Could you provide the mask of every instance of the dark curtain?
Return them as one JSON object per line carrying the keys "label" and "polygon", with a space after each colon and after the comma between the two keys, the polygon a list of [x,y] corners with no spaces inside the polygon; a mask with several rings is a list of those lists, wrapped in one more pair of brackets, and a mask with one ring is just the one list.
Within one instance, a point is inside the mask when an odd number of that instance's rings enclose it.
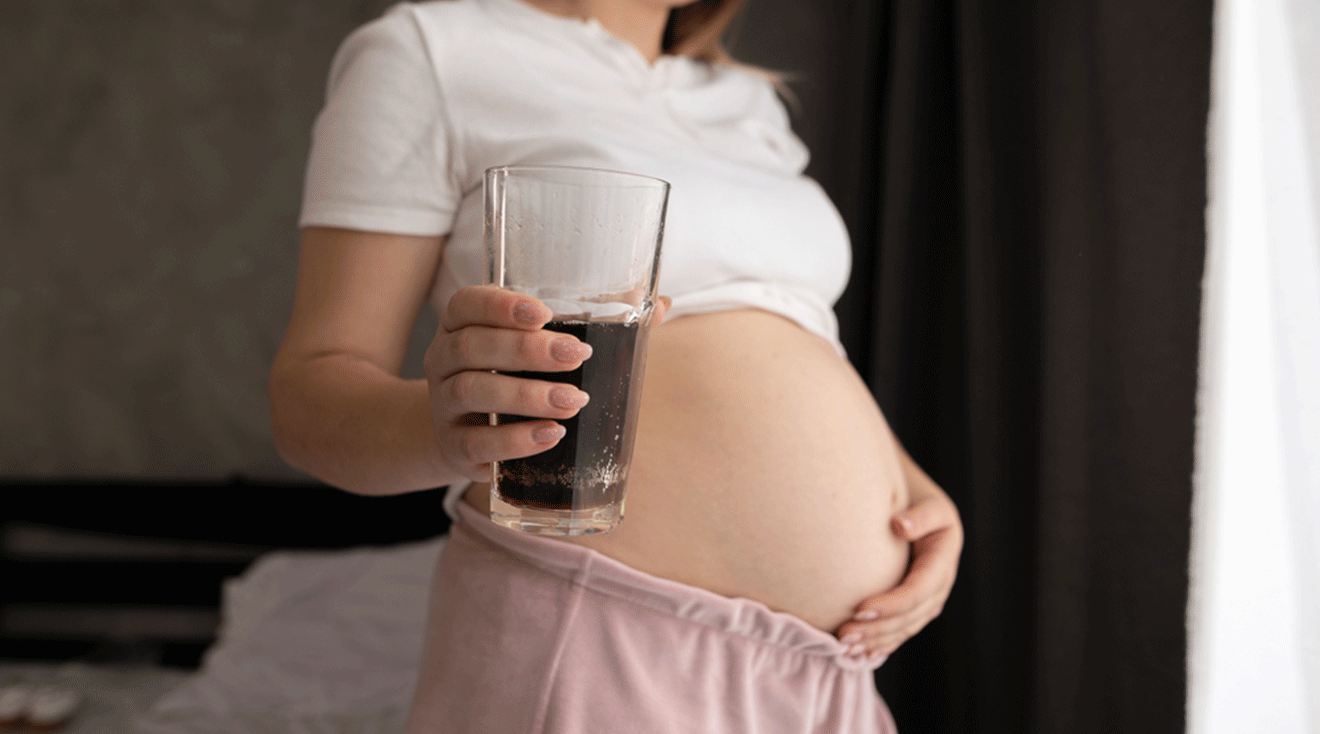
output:
{"label": "dark curtain", "polygon": [[834,188],[855,237],[854,279],[839,308],[846,346],[910,453],[955,498],[968,531],[959,580],[943,616],[894,655],[877,677],[904,734],[987,732],[1182,732],[1185,727],[1185,621],[1200,293],[1203,262],[1212,1],[889,0],[871,7],[839,4],[840,75],[839,145],[854,152],[855,167],[838,162],[820,177]]}

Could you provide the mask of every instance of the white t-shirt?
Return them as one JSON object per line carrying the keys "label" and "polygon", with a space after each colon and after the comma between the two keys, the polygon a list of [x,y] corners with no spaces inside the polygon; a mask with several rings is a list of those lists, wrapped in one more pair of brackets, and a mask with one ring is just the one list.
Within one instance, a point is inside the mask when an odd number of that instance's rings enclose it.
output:
{"label": "white t-shirt", "polygon": [[751,71],[667,55],[650,65],[632,45],[613,36],[597,23],[550,15],[519,0],[437,0],[394,5],[384,16],[349,35],[332,61],[325,107],[315,123],[300,223],[399,234],[448,235],[431,302],[440,311],[459,287],[486,282],[482,200],[484,171],[495,166],[519,164],[587,166],[644,174],[671,182],[658,292],[674,299],[667,319],[695,313],[752,307],[783,315],[833,343],[842,355],[832,306],[846,285],[850,264],[849,237],[836,209],[816,183],[802,174],[808,157],[769,81]]}

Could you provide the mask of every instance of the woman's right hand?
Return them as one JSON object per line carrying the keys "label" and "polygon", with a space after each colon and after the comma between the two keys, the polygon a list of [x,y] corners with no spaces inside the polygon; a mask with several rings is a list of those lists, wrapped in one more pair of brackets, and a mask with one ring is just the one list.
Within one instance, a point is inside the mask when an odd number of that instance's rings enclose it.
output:
{"label": "woman's right hand", "polygon": [[[556,421],[572,417],[589,401],[586,393],[568,384],[514,377],[493,372],[563,372],[577,369],[591,354],[591,347],[570,335],[542,329],[552,316],[551,310],[535,298],[491,286],[469,286],[458,290],[441,316],[441,324],[424,357],[424,367],[428,385],[431,412],[442,461],[452,471],[475,481],[489,481],[491,462],[520,458],[540,453],[555,445],[565,435],[565,428]],[[490,426],[488,416],[491,412],[545,419]]]}

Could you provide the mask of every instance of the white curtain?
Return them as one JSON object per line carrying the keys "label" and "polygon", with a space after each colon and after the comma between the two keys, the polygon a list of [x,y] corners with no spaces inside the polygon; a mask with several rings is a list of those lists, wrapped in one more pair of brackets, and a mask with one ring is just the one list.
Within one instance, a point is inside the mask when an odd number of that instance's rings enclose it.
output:
{"label": "white curtain", "polygon": [[1215,15],[1213,87],[1209,130],[1210,194],[1201,363],[1189,621],[1188,730],[1191,734],[1320,734],[1320,0],[1218,0]]}

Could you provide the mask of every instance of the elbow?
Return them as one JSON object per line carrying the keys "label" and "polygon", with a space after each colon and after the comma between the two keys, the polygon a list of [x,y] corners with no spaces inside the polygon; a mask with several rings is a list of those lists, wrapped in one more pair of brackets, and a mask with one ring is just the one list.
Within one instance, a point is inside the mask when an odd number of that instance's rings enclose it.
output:
{"label": "elbow", "polygon": [[305,427],[308,422],[300,419],[307,411],[299,403],[296,383],[284,368],[277,362],[268,375],[267,394],[271,435],[274,447],[282,460],[292,467],[320,479],[307,460]]}
{"label": "elbow", "polygon": [[273,445],[280,458],[291,467],[325,484],[354,494],[374,495],[387,494],[365,480],[352,461],[347,461],[340,437],[333,428],[338,422],[327,417],[323,399],[318,398],[314,387],[297,365],[281,365],[278,361],[269,373],[267,387],[270,428]]}

